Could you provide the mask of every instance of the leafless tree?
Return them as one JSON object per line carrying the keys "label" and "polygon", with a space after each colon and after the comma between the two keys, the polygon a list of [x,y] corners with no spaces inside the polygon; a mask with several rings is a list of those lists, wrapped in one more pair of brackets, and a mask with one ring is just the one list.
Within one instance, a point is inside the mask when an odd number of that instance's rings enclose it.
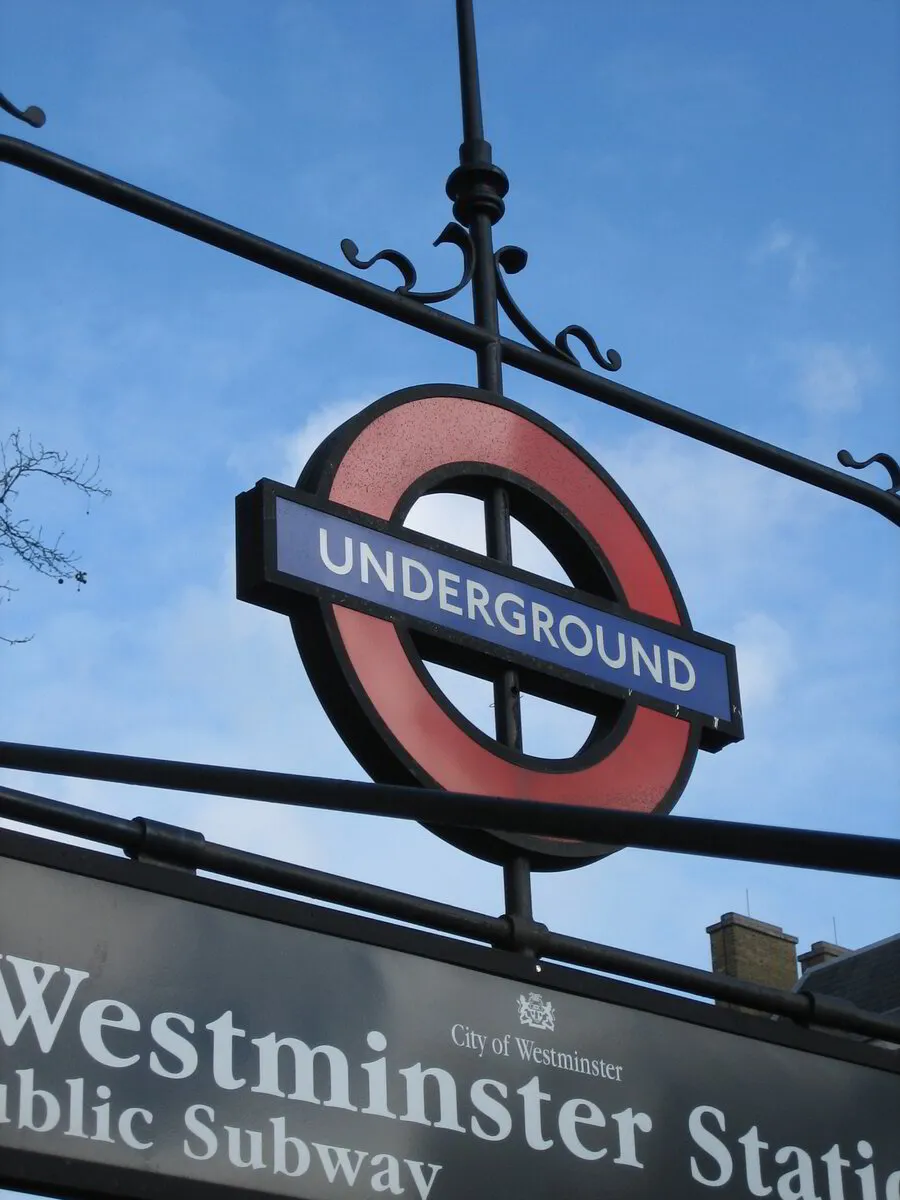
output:
{"label": "leafless tree", "polygon": [[[73,489],[86,498],[89,509],[91,498],[106,497],[111,493],[98,479],[98,467],[86,458],[78,458],[49,448],[16,430],[0,446],[0,568],[7,559],[13,559],[41,575],[57,579],[60,584],[72,579],[80,586],[86,582],[86,573],[79,566],[79,557],[63,546],[61,534],[53,538],[46,535],[42,526],[16,514],[16,506],[23,483],[43,477]],[[17,589],[7,580],[0,583],[0,602],[9,600]],[[10,637],[0,634],[0,640],[10,645],[29,641],[31,637]]]}

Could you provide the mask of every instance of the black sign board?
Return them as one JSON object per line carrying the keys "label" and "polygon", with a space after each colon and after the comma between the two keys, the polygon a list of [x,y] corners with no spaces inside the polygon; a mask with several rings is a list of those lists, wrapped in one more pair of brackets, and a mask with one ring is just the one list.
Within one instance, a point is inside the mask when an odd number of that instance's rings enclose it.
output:
{"label": "black sign board", "polygon": [[900,1077],[895,1053],[552,966],[191,876],[8,833],[0,835],[0,1182],[64,1193],[168,1198],[244,1194],[326,1200],[402,1196],[410,1200],[522,1198],[797,1197],[801,1200],[897,1200],[900,1183]]}

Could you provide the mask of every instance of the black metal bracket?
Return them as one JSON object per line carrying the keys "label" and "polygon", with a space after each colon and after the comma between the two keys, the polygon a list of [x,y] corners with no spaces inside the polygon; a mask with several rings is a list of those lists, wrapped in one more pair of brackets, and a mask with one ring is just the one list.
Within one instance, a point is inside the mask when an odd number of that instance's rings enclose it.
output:
{"label": "black metal bracket", "polygon": [[340,244],[343,255],[356,269],[367,270],[380,261],[390,262],[401,274],[404,283],[395,289],[396,293],[426,304],[438,303],[452,298],[464,289],[471,281],[474,268],[475,252],[469,232],[463,226],[449,221],[432,245],[453,244],[459,247],[463,256],[463,271],[460,281],[454,286],[445,290],[429,292],[417,292],[412,290],[417,282],[417,272],[409,258],[400,252],[389,248],[380,251],[367,260],[360,260],[358,244],[347,238],[343,239]]}
{"label": "black metal bracket", "polygon": [[491,161],[491,144],[481,139],[466,140],[460,150],[461,163],[449,176],[446,186],[447,195],[453,202],[453,213],[456,220],[464,224],[470,224],[476,214],[483,213],[489,218],[491,225],[495,224],[503,217],[505,210],[504,198],[509,191],[509,181],[504,172]]}
{"label": "black metal bracket", "polygon": [[162,865],[195,873],[202,859],[206,839],[202,833],[143,817],[136,817],[133,822],[141,836],[135,845],[128,848],[127,855],[138,862],[155,865]]}
{"label": "black metal bracket", "polygon": [[580,325],[569,325],[558,333],[553,344],[541,334],[522,312],[513,299],[506,284],[503,273],[511,275],[521,272],[526,266],[528,257],[527,252],[519,246],[508,245],[501,248],[494,254],[498,300],[504,312],[516,328],[536,349],[549,356],[564,359],[580,367],[579,362],[569,344],[569,337],[575,337],[582,342],[593,360],[603,369],[611,372],[618,371],[622,365],[621,355],[613,348],[608,349],[605,356],[601,353],[593,336]]}
{"label": "black metal bracket", "polygon": [[494,942],[495,948],[519,953],[537,959],[541,957],[552,943],[552,939],[549,928],[544,924],[514,913],[507,913],[502,919],[506,926],[505,936]]}

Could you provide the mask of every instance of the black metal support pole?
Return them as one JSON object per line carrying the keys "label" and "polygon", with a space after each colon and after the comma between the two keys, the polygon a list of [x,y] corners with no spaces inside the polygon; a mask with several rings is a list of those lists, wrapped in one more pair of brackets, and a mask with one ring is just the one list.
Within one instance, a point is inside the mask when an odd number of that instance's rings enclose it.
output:
{"label": "black metal support pole", "polygon": [[[504,173],[492,164],[491,146],[484,137],[472,0],[456,0],[463,127],[463,141],[460,147],[460,167],[451,175],[447,190],[454,200],[454,215],[469,228],[475,256],[472,284],[474,323],[490,334],[490,340],[476,348],[478,387],[502,394],[502,357],[499,332],[499,315],[493,249],[492,226],[504,213],[503,197],[508,187]],[[507,670],[494,682],[496,737],[506,745],[522,749],[518,679],[516,671]],[[497,485],[486,498],[486,547],[488,555],[504,563],[512,562],[509,494],[504,487]]]}
{"label": "black metal support pole", "polygon": [[504,864],[504,881],[505,911],[511,926],[510,935],[511,946],[527,957],[535,957],[535,933],[539,936],[544,927],[536,925],[533,919],[531,876],[530,862],[525,855],[517,855]]}
{"label": "black metal support pole", "polygon": [[[463,129],[463,141],[460,147],[460,166],[448,181],[448,191],[454,200],[454,215],[468,227],[475,253],[472,286],[474,324],[490,333],[492,339],[476,348],[478,387],[502,394],[502,358],[492,228],[504,213],[503,197],[509,185],[504,174],[492,163],[492,149],[484,134],[472,0],[457,0],[456,5]],[[521,710],[518,671],[506,668],[494,681],[495,730],[499,743],[522,750]],[[495,485],[485,499],[486,554],[504,563],[512,563],[510,496],[505,486]],[[505,912],[513,919],[532,920],[530,869],[527,858],[518,855],[504,865]]]}

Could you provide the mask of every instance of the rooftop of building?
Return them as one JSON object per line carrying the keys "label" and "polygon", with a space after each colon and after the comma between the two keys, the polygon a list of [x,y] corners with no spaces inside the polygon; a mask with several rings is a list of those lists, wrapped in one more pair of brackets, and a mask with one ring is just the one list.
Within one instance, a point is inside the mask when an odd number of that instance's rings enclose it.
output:
{"label": "rooftop of building", "polygon": [[807,970],[795,986],[795,990],[807,990],[815,993],[848,1000],[867,1011],[884,1015],[900,1014],[900,932],[876,943],[843,953],[838,957]]}

